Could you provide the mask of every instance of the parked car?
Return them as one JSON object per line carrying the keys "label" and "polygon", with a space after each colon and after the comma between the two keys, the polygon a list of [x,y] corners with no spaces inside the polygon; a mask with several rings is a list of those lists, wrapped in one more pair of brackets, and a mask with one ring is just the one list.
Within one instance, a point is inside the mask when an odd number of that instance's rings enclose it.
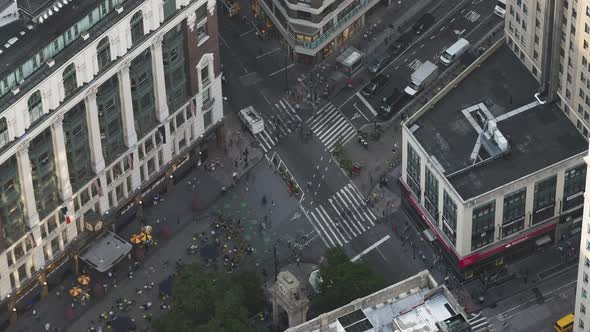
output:
{"label": "parked car", "polygon": [[398,56],[400,54],[408,47],[412,40],[412,33],[408,32],[407,32],[398,37],[398,38],[390,47],[390,53],[392,57]]}
{"label": "parked car", "polygon": [[422,16],[417,21],[412,28],[413,31],[418,35],[419,35],[431,27],[435,20],[434,16],[431,14],[427,13]]}
{"label": "parked car", "polygon": [[388,120],[399,111],[401,106],[407,98],[403,92],[396,87],[389,96],[382,99],[381,104],[377,112],[379,117],[384,120]]}
{"label": "parked car", "polygon": [[362,90],[361,92],[363,96],[370,97],[374,95],[374,94],[384,87],[384,86],[388,80],[388,76],[387,76],[383,74],[379,74],[369,81]]}
{"label": "parked car", "polygon": [[379,57],[370,63],[368,67],[369,71],[370,72],[374,74],[378,73],[380,71],[387,66],[387,65],[390,61],[391,57],[389,54],[384,54]]}

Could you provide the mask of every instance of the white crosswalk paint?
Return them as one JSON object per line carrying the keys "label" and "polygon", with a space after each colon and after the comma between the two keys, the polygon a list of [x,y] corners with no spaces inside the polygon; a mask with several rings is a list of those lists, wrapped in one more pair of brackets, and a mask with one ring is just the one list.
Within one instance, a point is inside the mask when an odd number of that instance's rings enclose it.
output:
{"label": "white crosswalk paint", "polygon": [[412,61],[408,66],[410,69],[414,70],[419,67],[422,63],[422,61],[418,59],[416,59]]}
{"label": "white crosswalk paint", "polygon": [[321,232],[321,236],[329,246],[341,246],[348,243],[356,237],[361,235],[375,225],[377,219],[371,210],[365,206],[363,197],[354,188],[350,183],[329,198],[327,203],[321,204],[309,211],[310,220],[316,229]]}
{"label": "white crosswalk paint", "polygon": [[476,22],[481,16],[482,15],[478,13],[473,10],[469,11],[464,17],[469,21],[472,22]]}
{"label": "white crosswalk paint", "polygon": [[273,114],[269,117],[262,114],[261,115],[265,123],[265,127],[264,131],[255,135],[256,138],[264,153],[268,153],[278,143],[278,135],[286,136],[292,132],[296,125],[302,121],[301,119],[295,110],[285,98],[281,98],[278,102],[274,104]]}
{"label": "white crosswalk paint", "polygon": [[357,131],[347,118],[343,115],[337,107],[330,103],[327,103],[313,116],[307,121],[312,131],[325,146],[330,150],[339,142],[345,143],[349,139],[355,135]]}
{"label": "white crosswalk paint", "polygon": [[479,313],[475,314],[472,313],[468,319],[468,321],[470,325],[473,332],[494,332],[494,330],[491,326],[489,322],[487,317],[483,316],[480,311]]}

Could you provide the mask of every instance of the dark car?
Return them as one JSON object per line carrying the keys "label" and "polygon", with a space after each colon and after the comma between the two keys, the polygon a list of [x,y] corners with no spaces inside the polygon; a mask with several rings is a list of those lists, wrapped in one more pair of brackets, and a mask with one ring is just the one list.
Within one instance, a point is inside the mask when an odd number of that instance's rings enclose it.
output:
{"label": "dark car", "polygon": [[378,110],[378,116],[382,119],[386,120],[390,118],[398,112],[406,97],[403,91],[399,90],[396,87],[389,97],[384,97]]}
{"label": "dark car", "polygon": [[417,22],[416,22],[412,28],[413,31],[418,35],[419,35],[431,27],[435,20],[433,15],[427,13],[420,17]]}
{"label": "dark car", "polygon": [[379,74],[372,79],[371,79],[369,83],[363,88],[361,92],[364,96],[369,97],[373,95],[381,89],[382,89],[385,84],[388,80],[388,76],[387,76],[383,74]]}
{"label": "dark car", "polygon": [[391,55],[387,54],[384,54],[379,57],[370,63],[368,67],[369,72],[373,73],[374,74],[382,70],[389,63],[391,59]]}
{"label": "dark car", "polygon": [[412,33],[408,32],[407,32],[398,37],[399,38],[395,41],[394,41],[390,47],[390,51],[393,58],[394,57],[400,54],[408,47],[412,40]]}

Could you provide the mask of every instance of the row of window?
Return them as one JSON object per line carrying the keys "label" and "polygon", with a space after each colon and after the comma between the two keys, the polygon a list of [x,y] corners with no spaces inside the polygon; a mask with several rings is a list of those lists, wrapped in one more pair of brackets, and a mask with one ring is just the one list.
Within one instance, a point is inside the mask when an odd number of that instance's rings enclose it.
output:
{"label": "row of window", "polygon": [[[495,227],[495,216],[496,202],[492,201],[477,207],[473,209],[472,218],[472,250],[478,249],[494,241]],[[523,229],[525,224],[526,187],[505,196],[503,202],[503,214],[501,230],[501,236],[505,237]],[[557,174],[534,184],[534,191],[532,225],[537,224],[553,216],[555,212]],[[578,207],[582,202],[582,193],[585,185],[586,165],[583,164],[565,171],[562,210],[566,211]],[[451,242],[455,245],[456,237],[457,215],[457,206],[445,189],[443,190],[443,200],[442,223],[440,227]],[[439,220],[438,204],[439,188],[438,181],[430,169],[426,166],[425,173],[424,205],[427,211],[438,224]],[[417,152],[408,142],[407,147],[407,160],[406,169],[408,186],[417,197],[421,196],[420,176],[421,162]]]}

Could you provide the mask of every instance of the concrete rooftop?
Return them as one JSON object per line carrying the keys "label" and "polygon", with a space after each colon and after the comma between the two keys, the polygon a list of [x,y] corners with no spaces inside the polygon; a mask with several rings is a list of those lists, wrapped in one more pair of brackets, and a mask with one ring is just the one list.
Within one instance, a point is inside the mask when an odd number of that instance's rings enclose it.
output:
{"label": "concrete rooftop", "polygon": [[[538,83],[506,45],[503,45],[477,68],[463,79],[456,88],[452,90],[437,103],[432,110],[427,111],[409,126],[416,138],[429,155],[434,156],[440,165],[441,170],[464,200],[472,198],[587,150],[587,143],[582,135],[560,110],[556,104],[539,105],[533,95],[538,91]],[[477,126],[483,127],[481,117],[486,120],[493,119],[497,121],[497,127],[507,140],[510,147],[509,152],[498,158],[491,158],[484,148],[480,148],[478,161],[474,167],[471,157],[479,136]],[[475,108],[480,115],[475,114]]]}

